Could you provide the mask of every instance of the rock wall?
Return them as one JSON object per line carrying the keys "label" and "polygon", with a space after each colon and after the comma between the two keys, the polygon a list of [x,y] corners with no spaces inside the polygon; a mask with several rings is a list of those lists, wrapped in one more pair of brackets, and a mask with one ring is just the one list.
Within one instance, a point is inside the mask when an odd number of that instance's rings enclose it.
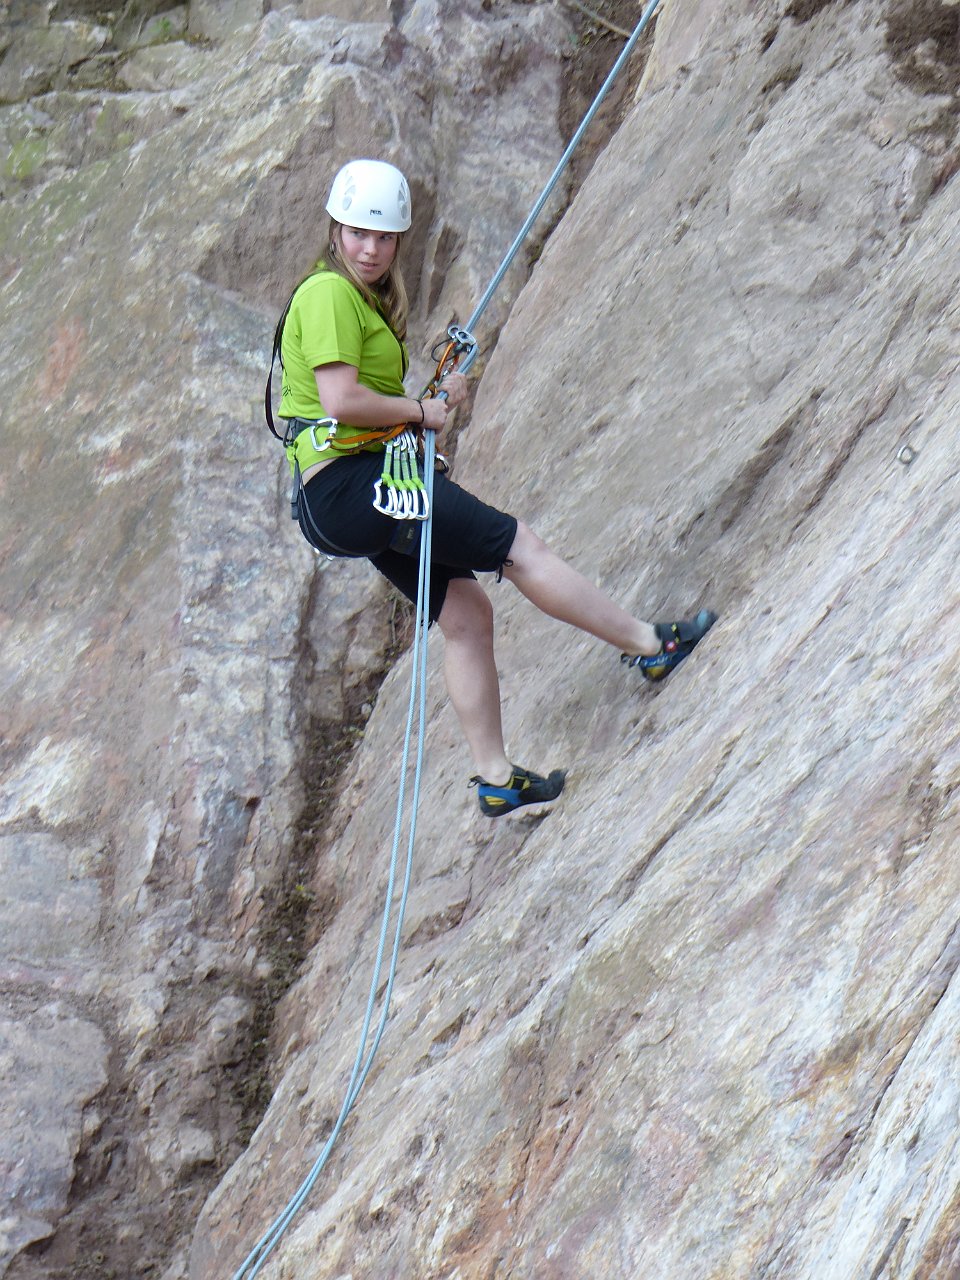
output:
{"label": "rock wall", "polygon": [[[662,619],[711,602],[722,619],[695,657],[661,688],[644,687],[598,644],[538,615],[505,584],[493,588],[509,745],[523,763],[570,768],[567,792],[552,812],[485,823],[464,783],[470,767],[440,685],[436,639],[416,875],[390,1024],[374,1072],[320,1183],[263,1275],[266,1280],[653,1277],[940,1280],[960,1269],[956,1037],[958,779],[956,691],[960,255],[956,247],[960,8],[934,0],[703,2],[666,5],[633,107],[546,245],[502,332],[457,451],[457,479],[524,518],[638,613]],[[418,320],[469,308],[557,141],[549,122],[493,107],[469,39],[511,71],[501,93],[539,92],[561,37],[514,71],[496,22],[551,22],[544,9],[459,16],[463,82],[443,62],[436,11],[413,8],[393,27],[348,28],[278,10],[215,50],[190,44],[154,69],[129,142],[69,165],[67,88],[42,105],[59,173],[29,177],[0,211],[8,315],[3,403],[28,386],[29,405],[4,431],[4,864],[19,896],[3,934],[9,1074],[45,1126],[66,1138],[8,1163],[15,1215],[4,1228],[9,1277],[75,1275],[92,1238],[65,1196],[101,1206],[116,1275],[229,1276],[318,1155],[353,1061],[381,908],[408,669],[400,659],[374,698],[373,674],[390,644],[384,602],[357,565],[312,566],[285,527],[282,490],[255,418],[266,316],[313,243],[279,225],[309,226],[310,158],[353,151],[366,106],[380,151],[406,160],[428,218]],[[373,111],[403,69],[438,76],[435,97],[394,117]],[[446,123],[471,109],[488,149],[447,178]],[[338,789],[322,792],[312,769],[342,750],[333,728],[355,712],[365,728]],[[264,1007],[301,935],[310,950],[265,1035]],[[248,1146],[241,1103],[261,1065],[273,1097]],[[128,1187],[168,1216],[135,1217]],[[2,1118],[19,1154],[28,1144],[12,1110]],[[196,1223],[196,1200],[222,1174]]]}

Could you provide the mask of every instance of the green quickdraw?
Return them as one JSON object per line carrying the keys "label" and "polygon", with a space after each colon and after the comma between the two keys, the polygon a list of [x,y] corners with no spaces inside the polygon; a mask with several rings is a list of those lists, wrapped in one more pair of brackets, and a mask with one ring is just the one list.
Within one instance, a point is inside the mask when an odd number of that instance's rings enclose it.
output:
{"label": "green quickdraw", "polygon": [[374,509],[397,520],[425,521],[429,514],[429,503],[425,486],[419,474],[418,461],[418,442],[415,434],[409,430],[387,443],[384,452],[384,466],[379,480],[374,483]]}

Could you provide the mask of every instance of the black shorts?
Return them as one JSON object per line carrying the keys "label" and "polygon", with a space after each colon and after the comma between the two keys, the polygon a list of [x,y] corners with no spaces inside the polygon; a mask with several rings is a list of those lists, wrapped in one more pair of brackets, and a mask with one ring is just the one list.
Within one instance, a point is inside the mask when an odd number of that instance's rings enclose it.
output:
{"label": "black shorts", "polygon": [[[383,471],[383,453],[364,452],[348,455],[321,469],[305,486],[301,500],[300,527],[308,542],[324,553],[342,556],[365,557],[411,601],[416,602],[422,521],[398,521],[374,509],[374,485]],[[433,481],[430,620],[435,622],[443,606],[448,583],[455,578],[474,578],[474,572],[500,572],[515,538],[517,519],[489,506],[438,472]],[[309,512],[303,511],[304,498]]]}

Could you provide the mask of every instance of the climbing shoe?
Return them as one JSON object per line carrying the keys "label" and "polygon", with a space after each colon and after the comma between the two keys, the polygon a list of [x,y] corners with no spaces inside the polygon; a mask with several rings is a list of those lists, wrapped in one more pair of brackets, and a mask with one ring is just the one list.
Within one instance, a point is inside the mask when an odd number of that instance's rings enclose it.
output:
{"label": "climbing shoe", "polygon": [[654,627],[661,644],[661,652],[652,656],[641,655],[633,656],[622,654],[621,661],[632,667],[637,667],[648,681],[658,681],[663,679],[688,656],[717,620],[717,614],[704,608],[692,620],[667,623],[655,623]]}
{"label": "climbing shoe", "polygon": [[504,786],[494,786],[478,776],[470,778],[470,785],[478,786],[478,796],[481,812],[488,817],[497,817],[529,804],[548,802],[556,799],[563,790],[566,775],[564,770],[554,770],[545,778],[537,774],[513,765],[511,778]]}

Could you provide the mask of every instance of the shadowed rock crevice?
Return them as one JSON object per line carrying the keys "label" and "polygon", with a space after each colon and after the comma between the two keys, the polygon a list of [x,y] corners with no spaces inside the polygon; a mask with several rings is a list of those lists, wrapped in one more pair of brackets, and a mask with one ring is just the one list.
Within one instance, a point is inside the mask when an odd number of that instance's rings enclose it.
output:
{"label": "shadowed rock crevice", "polygon": [[[887,8],[885,41],[887,50],[894,63],[898,76],[907,84],[921,93],[955,94],[960,84],[960,15],[956,6],[942,0],[895,0]],[[960,109],[954,104],[953,114]]]}
{"label": "shadowed rock crevice", "polygon": [[[343,666],[330,668],[328,656],[318,648],[324,644],[325,575],[317,573],[304,599],[296,648],[296,697],[294,708],[302,805],[295,822],[286,863],[279,870],[279,879],[266,888],[258,926],[259,978],[250,986],[251,1018],[242,1058],[231,1071],[231,1086],[241,1111],[239,1140],[246,1143],[265,1113],[273,1092],[271,1065],[279,1049],[274,1024],[285,994],[296,983],[306,952],[319,943],[341,908],[340,892],[328,865],[328,853],[342,834],[346,819],[337,809],[342,787],[363,738],[363,729],[375,707],[382,680],[406,650],[412,637],[412,610],[401,599],[387,601],[383,590],[374,590],[374,606],[364,605],[342,622]],[[319,713],[313,687],[332,683],[340,687],[335,718]],[[365,652],[367,661],[358,669],[350,664],[351,652]],[[371,652],[371,638],[377,637],[382,648]]]}
{"label": "shadowed rock crevice", "polygon": [[840,6],[854,2],[854,0],[790,0],[784,11],[784,17],[793,19],[800,24],[812,21],[823,10],[836,6]]}

